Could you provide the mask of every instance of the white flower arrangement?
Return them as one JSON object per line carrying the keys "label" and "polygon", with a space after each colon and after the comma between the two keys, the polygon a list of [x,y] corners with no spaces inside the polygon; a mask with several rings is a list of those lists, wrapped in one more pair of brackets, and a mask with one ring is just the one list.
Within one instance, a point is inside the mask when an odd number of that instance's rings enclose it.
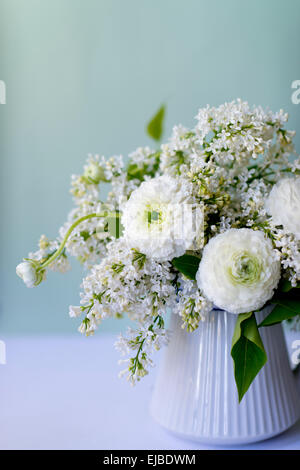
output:
{"label": "white flower arrangement", "polygon": [[[165,314],[169,309],[182,317],[182,326],[191,332],[197,329],[201,321],[209,321],[210,312],[215,306],[238,316],[232,351],[236,377],[241,366],[245,330],[253,344],[252,355],[257,350],[256,360],[245,362],[245,382],[237,381],[240,400],[265,362],[266,358],[258,329],[289,319],[298,320],[300,312],[300,226],[300,162],[293,145],[294,132],[284,129],[288,117],[284,112],[272,113],[238,100],[216,108],[208,106],[198,112],[195,129],[176,126],[168,143],[161,145],[160,149],[138,148],[124,164],[122,157],[109,157],[90,156],[81,176],[72,176],[72,192],[75,205],[56,240],[50,241],[42,235],[38,251],[30,254],[17,268],[17,273],[29,288],[36,286],[45,279],[48,268],[64,272],[69,268],[68,256],[76,256],[89,272],[82,282],[81,306],[70,306],[70,317],[83,317],[78,330],[87,335],[92,335],[106,317],[120,318],[125,314],[138,324],[136,330],[129,329],[127,337],[120,336],[116,347],[124,354],[132,354],[126,361],[125,373],[132,384],[148,373],[152,352],[168,342],[168,332],[165,327]],[[148,126],[149,133],[157,140],[161,138],[163,113],[161,109]],[[259,326],[256,322],[255,312],[270,303],[274,304],[273,310]],[[111,183],[111,190],[106,201],[100,200],[101,183]]]}

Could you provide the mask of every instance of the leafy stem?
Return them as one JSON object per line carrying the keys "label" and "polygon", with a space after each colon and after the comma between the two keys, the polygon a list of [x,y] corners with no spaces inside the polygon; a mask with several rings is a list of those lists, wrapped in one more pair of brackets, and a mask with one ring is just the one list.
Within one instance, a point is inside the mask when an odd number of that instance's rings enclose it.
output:
{"label": "leafy stem", "polygon": [[258,329],[254,312],[249,312],[238,315],[233,336],[231,353],[234,363],[234,373],[238,392],[239,402],[240,402],[257,375],[266,362],[267,361],[267,357]]}
{"label": "leafy stem", "polygon": [[[139,335],[140,336],[136,338],[139,340],[136,344],[139,345],[137,351],[137,353],[135,357],[131,359],[132,363],[130,370],[132,375],[135,375],[137,369],[139,369],[141,365],[140,359],[140,355],[142,354],[143,347],[146,340],[146,337],[143,338]],[[161,315],[157,314],[148,329],[148,331],[153,331],[154,326],[157,322],[159,328],[163,328],[164,326],[164,321]]]}
{"label": "leafy stem", "polygon": [[[107,217],[110,215],[106,210],[105,212],[99,213],[95,213],[89,214],[78,219],[70,226],[65,235],[58,249],[44,262],[39,266],[37,270],[40,271],[44,269],[50,264],[57,258],[60,256],[63,251],[67,241],[69,237],[75,228],[80,224],[85,221],[89,219],[96,218]],[[119,217],[119,213],[113,213],[114,216]]]}

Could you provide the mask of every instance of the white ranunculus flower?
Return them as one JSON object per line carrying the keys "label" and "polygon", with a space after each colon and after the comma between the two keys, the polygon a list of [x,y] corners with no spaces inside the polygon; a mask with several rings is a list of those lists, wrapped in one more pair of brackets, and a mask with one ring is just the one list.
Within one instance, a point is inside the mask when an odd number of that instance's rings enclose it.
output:
{"label": "white ranunculus flower", "polygon": [[182,255],[189,249],[193,249],[201,243],[201,235],[203,231],[203,210],[201,206],[190,203],[191,199],[189,186],[184,185],[178,179],[168,176],[161,176],[145,182],[133,192],[124,207],[122,217],[122,223],[124,227],[124,237],[128,245],[153,259],[161,261],[166,261]]}
{"label": "white ranunculus flower", "polygon": [[196,277],[198,285],[206,297],[218,307],[232,313],[236,314],[254,311],[260,309],[273,296],[274,290],[277,286],[280,278],[280,263],[269,239],[265,239],[264,233],[243,227],[242,229],[231,229],[212,238],[203,250],[203,254]]}
{"label": "white ranunculus flower", "polygon": [[38,278],[35,267],[34,268],[33,264],[28,261],[25,261],[21,263],[16,267],[16,274],[23,280],[27,287],[31,288],[35,286],[38,280]]}
{"label": "white ranunculus flower", "polygon": [[280,180],[275,184],[270,193],[265,205],[268,214],[270,214],[275,224],[283,226],[285,230],[295,235],[300,240],[300,177],[295,178],[284,178]]}

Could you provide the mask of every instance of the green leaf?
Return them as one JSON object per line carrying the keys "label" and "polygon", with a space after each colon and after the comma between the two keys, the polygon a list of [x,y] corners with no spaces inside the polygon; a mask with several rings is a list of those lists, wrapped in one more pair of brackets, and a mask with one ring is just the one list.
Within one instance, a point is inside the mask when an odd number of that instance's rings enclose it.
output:
{"label": "green leaf", "polygon": [[139,269],[142,269],[146,261],[146,255],[142,253],[141,253],[137,250],[136,249],[132,249],[133,255],[132,263],[137,263]]}
{"label": "green leaf", "polygon": [[163,132],[163,123],[165,115],[165,105],[162,105],[155,115],[154,116],[150,121],[147,126],[147,132],[150,137],[157,141],[161,139]]}
{"label": "green leaf", "polygon": [[154,160],[154,163],[144,162],[139,162],[139,164],[135,163],[129,162],[127,169],[127,178],[129,181],[133,179],[137,179],[141,181],[144,181],[146,175],[149,176],[154,177],[159,167],[160,160],[160,156],[161,152],[158,151],[148,156],[149,160],[152,159]]}
{"label": "green leaf", "polygon": [[300,283],[293,287],[290,281],[286,280],[282,280],[280,283],[278,290],[284,293],[288,292],[294,289],[300,288]]}
{"label": "green leaf", "polygon": [[128,166],[127,173],[128,180],[137,179],[143,182],[145,174],[145,170],[144,168],[140,168],[136,163],[133,163]]}
{"label": "green leaf", "polygon": [[250,312],[251,313],[245,313],[238,316],[233,337],[231,353],[234,363],[234,369],[235,379],[238,391],[239,401],[240,402],[258,373],[267,361],[267,357],[258,329],[254,313]]}
{"label": "green leaf", "polygon": [[291,285],[290,281],[284,280],[280,283],[279,290],[282,292],[287,292],[291,290],[292,289],[292,285]]}
{"label": "green leaf", "polygon": [[282,321],[290,319],[300,314],[300,300],[296,300],[287,298],[279,298],[274,301],[276,304],[274,308],[270,314],[259,324],[259,327],[271,326],[282,322]]}
{"label": "green leaf", "polygon": [[84,240],[85,241],[90,237],[90,233],[87,231],[82,231],[81,230],[80,235]]}
{"label": "green leaf", "polygon": [[173,259],[172,262],[173,266],[180,272],[190,279],[195,280],[200,261],[200,258],[197,257],[193,255],[185,254],[185,255]]}

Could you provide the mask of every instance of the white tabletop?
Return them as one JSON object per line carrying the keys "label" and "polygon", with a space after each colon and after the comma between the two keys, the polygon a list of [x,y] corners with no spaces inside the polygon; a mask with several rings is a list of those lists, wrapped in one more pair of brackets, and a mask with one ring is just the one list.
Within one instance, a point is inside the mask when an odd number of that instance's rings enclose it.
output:
{"label": "white tabletop", "polygon": [[[148,408],[155,377],[155,370],[139,384],[133,388],[123,379],[118,379],[119,367],[117,363],[119,356],[112,345],[117,338],[110,334],[102,335],[98,333],[94,338],[76,337],[47,337],[5,338],[7,354],[7,365],[0,365],[0,449],[104,449],[108,450],[121,449],[145,449],[150,450],[157,449],[176,450],[213,449],[213,447],[200,445],[177,438],[160,428],[149,415]],[[247,446],[230,447],[238,449],[300,449],[300,421],[295,426],[283,434],[267,441]]]}

